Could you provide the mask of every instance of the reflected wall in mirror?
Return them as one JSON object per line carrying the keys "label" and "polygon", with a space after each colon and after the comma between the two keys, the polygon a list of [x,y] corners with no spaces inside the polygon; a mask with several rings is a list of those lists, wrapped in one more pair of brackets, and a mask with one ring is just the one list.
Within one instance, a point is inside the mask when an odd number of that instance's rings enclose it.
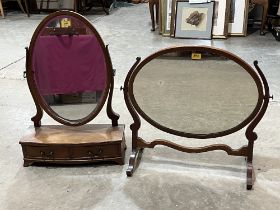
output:
{"label": "reflected wall in mirror", "polygon": [[[132,176],[138,165],[144,148],[153,148],[158,145],[164,145],[183,152],[199,153],[217,150],[223,150],[229,155],[246,157],[247,165],[247,189],[252,189],[254,181],[253,170],[253,147],[258,135],[253,131],[262,118],[267,108],[269,100],[269,88],[266,79],[255,60],[255,70],[239,57],[229,52],[216,48],[204,46],[187,46],[183,47],[175,47],[161,50],[145,58],[141,63],[139,57],[129,72],[124,83],[124,97],[129,111],[134,121],[130,127],[132,131],[132,151],[126,176]],[[220,137],[228,135],[238,131],[247,126],[245,133],[247,139],[242,147],[234,149],[225,144],[214,144],[201,147],[186,147],[178,144],[171,140],[163,139],[145,140],[138,135],[142,118],[155,127],[163,131],[174,135],[188,138],[205,139]]]}

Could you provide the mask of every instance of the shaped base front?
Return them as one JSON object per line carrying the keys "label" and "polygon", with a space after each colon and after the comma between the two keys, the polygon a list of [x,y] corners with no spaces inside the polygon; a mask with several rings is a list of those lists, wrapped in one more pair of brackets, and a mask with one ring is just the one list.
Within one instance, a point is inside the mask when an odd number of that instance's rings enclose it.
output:
{"label": "shaped base front", "polygon": [[101,162],[106,161],[115,162],[120,165],[124,165],[125,151],[126,147],[124,135],[124,125],[120,125],[113,128],[111,124],[93,125],[88,125],[77,127],[70,127],[62,125],[50,125],[37,128],[30,128],[27,135],[22,138],[19,143],[21,144],[24,158],[24,167],[29,166],[37,162],[64,164],[79,164]]}

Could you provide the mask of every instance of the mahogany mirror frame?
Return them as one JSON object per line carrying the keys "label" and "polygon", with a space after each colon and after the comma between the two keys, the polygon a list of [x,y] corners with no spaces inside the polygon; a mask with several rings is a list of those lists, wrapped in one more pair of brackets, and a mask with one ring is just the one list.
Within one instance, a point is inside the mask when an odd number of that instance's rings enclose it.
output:
{"label": "mahogany mirror frame", "polygon": [[[107,107],[107,116],[112,120],[112,126],[118,126],[119,115],[113,111],[112,106],[112,100],[114,85],[114,73],[108,48],[104,43],[96,29],[93,26],[86,18],[79,14],[71,11],[59,11],[51,14],[44,18],[38,26],[35,31],[32,37],[29,48],[26,48],[26,75],[28,86],[36,106],[37,112],[35,116],[30,119],[34,122],[34,127],[40,127],[43,114],[43,110],[51,117],[58,122],[65,125],[70,126],[78,126],[83,125],[89,122],[95,118],[99,113],[103,107],[108,96]],[[83,118],[75,120],[66,119],[60,116],[50,108],[43,99],[38,90],[35,80],[34,74],[36,70],[33,69],[33,52],[37,38],[38,38],[39,34],[48,22],[54,18],[62,15],[71,16],[77,19],[85,24],[85,26],[89,28],[93,34],[97,39],[101,47],[103,52],[106,65],[107,77],[106,86],[99,101],[97,105],[89,115]]]}
{"label": "mahogany mirror frame", "polygon": [[[161,50],[147,57],[140,63],[141,59],[140,57],[136,58],[136,61],[129,71],[125,80],[123,89],[125,102],[133,119],[133,123],[129,126],[132,132],[132,150],[127,171],[126,170],[127,176],[132,176],[139,165],[144,148],[153,148],[157,145],[163,145],[182,152],[193,153],[199,153],[217,150],[224,150],[228,155],[239,156],[244,156],[247,160],[247,189],[251,190],[255,179],[253,167],[253,150],[254,142],[257,138],[257,134],[253,131],[264,115],[268,105],[270,97],[269,88],[267,81],[259,66],[257,61],[254,61],[255,70],[247,63],[236,55],[224,50],[207,46],[183,46],[181,47],[173,47]],[[155,58],[168,53],[177,52],[187,52],[206,52],[211,53],[225,57],[240,65],[246,71],[250,74],[256,85],[259,94],[257,103],[251,114],[243,121],[236,126],[227,130],[219,132],[206,134],[200,134],[188,133],[171,129],[162,125],[161,125],[147,115],[145,113],[139,106],[136,101],[133,92],[133,86],[135,78],[144,66]],[[247,126],[245,134],[249,144],[243,146],[238,149],[233,149],[229,146],[225,144],[214,144],[203,147],[185,147],[164,139],[156,139],[150,142],[148,142],[138,136],[138,131],[141,126],[140,116],[153,126],[160,130],[174,135],[189,138],[204,139],[220,137],[228,135],[238,131]]]}

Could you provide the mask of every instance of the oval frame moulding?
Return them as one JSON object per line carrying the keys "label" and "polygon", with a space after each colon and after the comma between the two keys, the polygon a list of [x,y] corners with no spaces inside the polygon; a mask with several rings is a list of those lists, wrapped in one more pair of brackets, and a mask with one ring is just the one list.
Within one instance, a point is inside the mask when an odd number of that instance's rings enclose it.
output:
{"label": "oval frame moulding", "polygon": [[[27,68],[26,73],[28,85],[33,98],[36,105],[37,110],[37,114],[32,118],[35,127],[40,127],[41,123],[42,114],[42,109],[51,117],[58,122],[65,125],[72,126],[79,126],[87,123],[94,119],[99,113],[103,107],[108,96],[110,88],[110,86],[112,90],[113,83],[112,74],[113,76],[113,71],[110,56],[108,50],[103,41],[101,37],[97,31],[90,22],[86,18],[79,14],[71,11],[59,11],[51,14],[44,18],[37,28],[33,34],[30,44],[29,48],[30,49],[26,48],[27,52],[26,51],[27,56],[26,63]],[[105,88],[97,105],[90,113],[90,114],[80,119],[74,120],[64,118],[58,115],[45,101],[40,93],[36,84],[35,75],[35,71],[36,71],[33,67],[33,54],[36,42],[41,32],[44,28],[51,20],[61,16],[72,17],[83,23],[97,39],[101,48],[103,52],[107,75]],[[112,115],[116,114],[111,110]],[[111,104],[111,96],[109,96],[110,102]],[[79,71],[79,69],[76,70]]]}
{"label": "oval frame moulding", "polygon": [[[259,111],[262,106],[264,93],[262,83],[258,75],[254,69],[242,59],[231,53],[226,51],[211,47],[203,46],[190,46],[185,47],[180,47],[168,48],[155,53],[149,56],[140,63],[133,72],[130,78],[128,90],[129,90],[129,96],[132,104],[135,109],[139,114],[142,117],[148,122],[155,127],[161,130],[178,136],[192,138],[203,139],[221,137],[235,132],[243,128],[251,122]],[[149,116],[142,110],[137,101],[133,92],[134,90],[134,83],[136,78],[137,80],[137,75],[145,65],[152,61],[152,60],[168,53],[173,53],[177,52],[203,52],[210,53],[225,57],[233,61],[239,65],[245,70],[247,71],[254,81],[256,85],[258,93],[259,93],[257,103],[255,107],[252,111],[250,115],[243,121],[237,125],[233,127],[220,132],[209,133],[207,134],[192,133],[188,133],[172,129],[164,126],[160,124],[154,119]]]}

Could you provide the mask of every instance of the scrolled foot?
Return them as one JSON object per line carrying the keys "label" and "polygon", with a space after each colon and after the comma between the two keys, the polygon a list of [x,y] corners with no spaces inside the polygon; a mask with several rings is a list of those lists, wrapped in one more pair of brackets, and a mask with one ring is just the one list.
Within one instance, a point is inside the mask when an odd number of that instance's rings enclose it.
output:
{"label": "scrolled foot", "polygon": [[252,185],[248,185],[247,183],[247,190],[252,190]]}
{"label": "scrolled foot", "polygon": [[251,190],[253,186],[255,179],[254,171],[252,163],[248,162],[247,165],[247,190]]}
{"label": "scrolled foot", "polygon": [[129,166],[127,170],[126,169],[126,173],[128,177],[132,177],[133,173],[133,167]]}
{"label": "scrolled foot", "polygon": [[34,163],[31,161],[27,161],[25,160],[23,164],[24,167],[28,167],[32,165]]}
{"label": "scrolled foot", "polygon": [[135,149],[137,150],[133,150],[129,160],[129,164],[128,168],[126,172],[127,176],[130,177],[132,176],[134,172],[137,168],[140,162],[143,150],[144,149]]}

